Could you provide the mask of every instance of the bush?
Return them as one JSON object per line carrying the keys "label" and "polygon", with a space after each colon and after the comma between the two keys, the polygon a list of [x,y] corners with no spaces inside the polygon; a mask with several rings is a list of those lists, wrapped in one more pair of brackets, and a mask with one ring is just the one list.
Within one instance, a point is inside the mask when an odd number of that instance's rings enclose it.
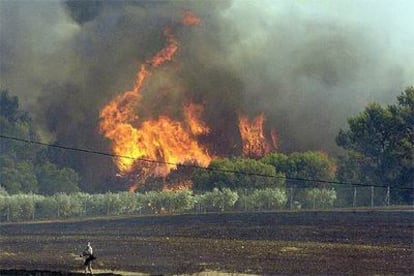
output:
{"label": "bush", "polygon": [[238,193],[227,188],[220,190],[218,188],[214,188],[212,192],[207,192],[196,197],[196,201],[202,211],[222,211],[220,212],[231,210],[239,198]]}
{"label": "bush", "polygon": [[332,188],[333,189],[317,188],[313,188],[311,189],[307,189],[304,191],[303,206],[309,208],[326,208],[331,207],[335,204],[334,203],[337,198],[336,191]]}
{"label": "bush", "polygon": [[239,210],[253,211],[258,210],[270,210],[281,209],[286,205],[287,201],[287,197],[285,189],[275,188],[266,188],[268,189],[246,190],[239,192],[240,196],[236,204]]}

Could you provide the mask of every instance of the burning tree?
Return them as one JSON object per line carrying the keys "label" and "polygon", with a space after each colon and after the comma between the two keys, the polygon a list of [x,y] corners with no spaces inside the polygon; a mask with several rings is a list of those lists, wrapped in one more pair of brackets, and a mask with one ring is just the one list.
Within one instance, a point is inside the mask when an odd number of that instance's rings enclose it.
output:
{"label": "burning tree", "polygon": [[[207,167],[216,156],[210,153],[202,138],[208,136],[210,132],[210,128],[202,119],[204,109],[203,105],[194,103],[191,98],[187,98],[181,107],[181,113],[176,119],[165,111],[157,116],[151,115],[139,116],[139,110],[143,108],[143,90],[152,73],[160,67],[173,59],[179,49],[179,42],[173,32],[173,26],[166,26],[163,32],[166,42],[165,47],[141,65],[136,77],[133,89],[118,96],[102,108],[100,115],[99,131],[106,137],[112,141],[112,150],[116,156],[115,163],[119,170],[121,177],[127,177],[131,183],[130,191],[134,191],[138,186],[142,186],[149,177],[158,177],[165,178],[173,170],[177,169],[178,164],[190,163],[198,166]],[[251,122],[242,114],[239,121],[240,137],[242,145],[243,155],[257,158],[277,148],[276,132],[272,131],[270,142],[263,134],[264,115],[261,114]],[[187,26],[199,25],[201,21],[195,14],[187,10],[181,20],[180,24]],[[179,181],[179,187],[189,187],[188,180]]]}

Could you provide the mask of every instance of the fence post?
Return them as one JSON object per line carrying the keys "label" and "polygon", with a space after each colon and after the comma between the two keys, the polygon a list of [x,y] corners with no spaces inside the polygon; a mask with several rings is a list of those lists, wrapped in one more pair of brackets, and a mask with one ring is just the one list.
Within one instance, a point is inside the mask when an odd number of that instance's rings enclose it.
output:
{"label": "fence post", "polygon": [[247,195],[246,190],[245,188],[244,191],[244,210],[246,213],[247,209],[247,200],[246,195],[247,197],[246,193]]}
{"label": "fence post", "polygon": [[293,188],[291,185],[290,190],[290,209],[293,209]]}
{"label": "fence post", "polygon": [[390,187],[388,184],[387,188],[386,199],[386,206],[390,206]]}
{"label": "fence post", "polygon": [[84,216],[87,216],[87,198],[85,198],[84,205]]}
{"label": "fence post", "polygon": [[32,191],[32,203],[33,207],[32,214],[32,220],[35,220],[35,210],[36,206],[35,201],[34,194]]}
{"label": "fence post", "polygon": [[371,207],[374,207],[374,186],[371,186]]}
{"label": "fence post", "polygon": [[354,186],[353,197],[353,206],[355,209],[356,205],[357,201],[356,203],[357,197],[357,188],[358,187]]}
{"label": "fence post", "polygon": [[316,209],[316,194],[313,194],[313,209]]}

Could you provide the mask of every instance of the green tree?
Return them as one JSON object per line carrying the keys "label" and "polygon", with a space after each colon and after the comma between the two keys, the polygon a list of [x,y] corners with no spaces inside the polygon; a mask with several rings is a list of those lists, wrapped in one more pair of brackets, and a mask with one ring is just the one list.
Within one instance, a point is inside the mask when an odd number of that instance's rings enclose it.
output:
{"label": "green tree", "polygon": [[175,192],[174,203],[174,207],[177,212],[181,212],[191,210],[195,205],[195,198],[192,191],[190,190],[182,190],[184,191]]}
{"label": "green tree", "polygon": [[283,174],[275,172],[275,167],[253,159],[225,159],[217,159],[212,161],[207,170],[203,169],[196,170],[193,176],[193,188],[197,191],[210,191],[216,188],[222,189],[227,188],[235,190],[242,189],[259,189],[271,187],[283,187],[284,183]]}
{"label": "green tree", "polygon": [[396,201],[408,203],[412,202],[414,198],[414,194],[413,190],[401,189],[397,189],[402,186],[414,188],[414,87],[409,87],[402,94],[397,97],[398,103],[394,105],[383,107],[376,103],[369,104],[364,111],[348,119],[349,130],[340,130],[336,140],[337,144],[347,150],[348,155],[342,159],[343,163],[340,166],[339,178],[344,181],[355,180],[363,181],[369,184],[388,186],[391,188],[392,196]]}
{"label": "green tree", "polygon": [[52,196],[56,203],[57,218],[58,217],[71,217],[79,215],[81,211],[82,207],[81,202],[79,202],[77,197],[76,196],[68,195],[64,193],[57,193]]}
{"label": "green tree", "polygon": [[5,160],[4,158],[0,158],[0,164],[2,164],[0,171],[0,182],[10,194],[14,194],[22,192],[26,193],[33,192],[37,192],[38,188],[36,176],[33,164],[27,161],[15,162],[12,160]]}
{"label": "green tree", "polygon": [[313,188],[311,189],[307,189],[305,190],[305,194],[303,202],[304,203],[304,207],[313,208],[324,208],[333,207],[334,203],[337,198],[336,191],[333,189],[317,188]]}
{"label": "green tree", "polygon": [[120,195],[120,193],[116,193],[108,192],[105,194],[106,202],[106,207],[107,209],[106,214],[110,214],[117,215],[122,214],[124,204]]}
{"label": "green tree", "polygon": [[107,199],[105,195],[103,194],[91,194],[91,196],[87,204],[87,214],[94,215],[103,215],[108,213],[108,208]]}
{"label": "green tree", "polygon": [[40,200],[36,202],[36,217],[39,218],[43,218],[50,219],[58,217],[58,213],[61,211],[58,212],[58,208],[60,208],[55,198],[51,196],[45,196]]}
{"label": "green tree", "polygon": [[254,190],[245,201],[250,203],[250,208],[257,210],[268,210],[279,209],[284,207],[287,201],[287,196],[285,191],[277,188],[270,189],[272,188],[266,188],[268,189]]}
{"label": "green tree", "polygon": [[0,93],[0,116],[7,119],[10,122],[22,121],[26,121],[29,118],[27,113],[19,111],[19,100],[17,96],[11,96],[7,90],[1,90]]}
{"label": "green tree", "polygon": [[11,194],[34,192],[39,192],[45,194],[52,194],[58,192],[71,193],[79,190],[78,186],[79,178],[76,172],[68,168],[57,169],[56,165],[48,162],[46,151],[37,145],[14,139],[13,138],[28,140],[38,140],[36,130],[28,113],[20,109],[18,96],[11,96],[7,90],[0,90],[0,133],[4,136],[10,137],[13,139],[0,138],[0,184]]}
{"label": "green tree", "polygon": [[90,202],[91,200],[91,195],[87,193],[79,192],[77,193],[75,193],[71,194],[71,196],[75,202],[79,202],[77,203],[79,206],[79,216],[84,216],[89,215],[89,210],[91,206]]}
{"label": "green tree", "polygon": [[8,194],[7,190],[1,185],[0,186],[0,196],[7,196]]}
{"label": "green tree", "polygon": [[[261,161],[267,164],[274,166],[276,170],[285,174],[287,178],[294,178],[314,180],[319,180],[330,181],[335,178],[336,166],[335,162],[325,153],[318,151],[309,151],[302,153],[294,153],[287,155],[280,153],[272,153],[262,158]],[[294,184],[302,186],[308,186],[309,182],[290,180],[289,179],[288,184]],[[314,186],[317,181],[310,184],[310,185]]]}
{"label": "green tree", "polygon": [[78,174],[73,170],[69,168],[60,169],[55,165],[49,162],[46,162],[37,168],[37,176],[39,188],[39,192],[43,194],[50,195],[57,193],[75,193],[80,191],[78,186],[79,178]]}
{"label": "green tree", "polygon": [[[31,118],[27,112],[24,112],[19,109],[19,101],[17,97],[9,95],[8,91],[2,90],[0,93],[0,133],[3,135],[26,139],[33,139],[37,137],[35,133]],[[16,141],[4,139],[0,139],[0,154],[9,156],[14,159],[19,161],[27,159],[34,160],[39,148],[33,145]]]}
{"label": "green tree", "polygon": [[[275,167],[277,171],[280,171],[285,174],[288,179],[287,184],[291,192],[291,198],[297,201],[301,202],[306,200],[306,194],[304,188],[316,187],[323,188],[328,188],[329,186],[323,181],[331,181],[335,179],[336,174],[336,164],[334,160],[330,158],[326,153],[319,151],[306,151],[308,152],[298,153],[298,152],[287,155],[280,153],[272,153],[262,158],[261,161]],[[318,180],[323,180],[319,182]]]}
{"label": "green tree", "polygon": [[133,213],[136,211],[138,204],[138,202],[134,193],[128,192],[119,192],[119,199],[121,202],[120,212],[123,214],[128,214]]}
{"label": "green tree", "polygon": [[197,204],[202,210],[207,211],[227,211],[231,210],[237,201],[239,197],[237,192],[233,191],[228,188],[224,188],[221,190],[215,187],[212,191],[206,192],[202,194],[197,195],[195,200]]}

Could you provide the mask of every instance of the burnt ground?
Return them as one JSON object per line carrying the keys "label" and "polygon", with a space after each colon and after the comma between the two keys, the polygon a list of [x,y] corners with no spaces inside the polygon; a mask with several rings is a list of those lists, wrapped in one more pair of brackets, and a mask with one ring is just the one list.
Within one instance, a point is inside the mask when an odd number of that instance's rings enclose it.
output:
{"label": "burnt ground", "polygon": [[[88,240],[92,242],[97,258],[93,267],[110,271],[126,271],[153,274],[190,274],[202,271],[225,271],[235,273],[270,275],[290,274],[359,275],[414,275],[414,213],[412,209],[403,211],[392,210],[354,211],[302,211],[262,213],[235,213],[217,214],[107,218],[72,221],[0,224],[0,233],[0,275],[6,275],[6,270],[55,271],[56,274],[35,274],[39,275],[71,275],[66,271],[80,271],[82,260],[79,255]],[[30,275],[17,273],[7,275]]]}

